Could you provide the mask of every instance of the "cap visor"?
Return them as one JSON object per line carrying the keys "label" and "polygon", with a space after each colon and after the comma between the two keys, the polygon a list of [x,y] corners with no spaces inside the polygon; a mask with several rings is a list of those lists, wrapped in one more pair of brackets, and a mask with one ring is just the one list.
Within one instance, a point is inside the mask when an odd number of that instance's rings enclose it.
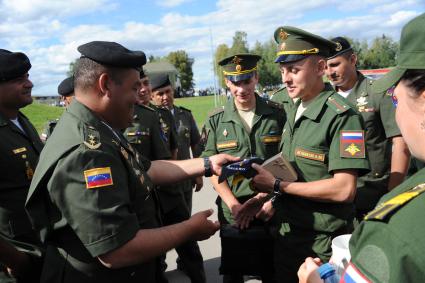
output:
{"label": "cap visor", "polygon": [[254,75],[254,72],[249,72],[251,73],[236,75],[227,75],[226,78],[231,81],[234,82],[236,82],[249,79]]}
{"label": "cap visor", "polygon": [[406,71],[406,69],[403,69],[396,67],[388,73],[379,79],[373,82],[372,87],[372,91],[375,93],[379,93],[384,92],[393,86],[398,82],[399,82],[402,77]]}
{"label": "cap visor", "polygon": [[275,59],[274,63],[288,63],[297,61],[301,60],[305,58],[310,55],[294,55],[290,54],[292,55],[281,55]]}

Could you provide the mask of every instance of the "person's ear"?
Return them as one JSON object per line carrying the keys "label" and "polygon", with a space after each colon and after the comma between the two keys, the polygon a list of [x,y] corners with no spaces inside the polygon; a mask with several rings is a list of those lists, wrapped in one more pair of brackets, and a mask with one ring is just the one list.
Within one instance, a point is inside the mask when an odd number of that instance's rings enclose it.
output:
{"label": "person's ear", "polygon": [[322,58],[317,61],[317,65],[315,66],[317,66],[318,76],[322,77],[323,76],[325,75],[326,65],[326,60]]}
{"label": "person's ear", "polygon": [[352,53],[350,57],[350,61],[351,65],[356,66],[357,62],[357,58],[358,59],[356,54]]}
{"label": "person's ear", "polygon": [[97,86],[99,90],[99,93],[103,95],[109,95],[110,91],[110,80],[111,82],[109,75],[106,73],[102,73],[99,77],[97,81]]}

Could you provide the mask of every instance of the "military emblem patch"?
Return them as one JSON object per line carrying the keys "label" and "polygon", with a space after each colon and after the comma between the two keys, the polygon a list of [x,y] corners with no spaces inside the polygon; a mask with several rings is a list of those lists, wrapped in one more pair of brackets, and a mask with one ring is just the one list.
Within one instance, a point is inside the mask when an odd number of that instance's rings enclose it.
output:
{"label": "military emblem patch", "polygon": [[302,149],[302,148],[297,147],[295,150],[295,156],[304,158],[318,161],[323,162],[325,161],[325,154],[323,153],[317,153]]}
{"label": "military emblem patch", "polygon": [[367,98],[364,96],[357,98],[357,105],[356,105],[357,107],[367,105],[368,103]]}
{"label": "military emblem patch", "polygon": [[238,144],[236,140],[231,140],[233,141],[227,141],[219,143],[216,144],[217,149],[226,149],[235,148],[239,145]]}
{"label": "military emblem patch", "polygon": [[87,189],[91,189],[96,188],[113,185],[112,175],[110,167],[106,167],[102,168],[96,168],[84,171],[84,175]]}
{"label": "military emblem patch", "polygon": [[340,136],[340,157],[349,158],[365,158],[365,148],[364,135],[363,131],[341,131]]}

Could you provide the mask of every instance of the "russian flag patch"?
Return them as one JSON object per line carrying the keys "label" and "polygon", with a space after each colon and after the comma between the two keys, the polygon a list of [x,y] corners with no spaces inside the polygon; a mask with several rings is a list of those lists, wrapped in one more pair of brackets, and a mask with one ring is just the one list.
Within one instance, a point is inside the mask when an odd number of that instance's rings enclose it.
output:
{"label": "russian flag patch", "polygon": [[365,152],[364,131],[340,131],[340,156],[346,158],[365,158]]}
{"label": "russian flag patch", "polygon": [[354,266],[351,262],[346,269],[340,281],[340,283],[370,283],[370,281]]}
{"label": "russian flag patch", "polygon": [[97,188],[107,186],[113,185],[113,183],[111,171],[110,167],[106,167],[102,168],[96,168],[88,170],[85,170],[84,173],[86,184],[86,188],[89,189]]}

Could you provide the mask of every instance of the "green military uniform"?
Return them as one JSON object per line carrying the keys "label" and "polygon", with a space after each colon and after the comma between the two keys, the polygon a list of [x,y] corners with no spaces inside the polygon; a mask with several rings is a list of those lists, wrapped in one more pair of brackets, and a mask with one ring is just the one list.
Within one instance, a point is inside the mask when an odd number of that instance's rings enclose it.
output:
{"label": "green military uniform", "polygon": [[[369,166],[365,150],[363,129],[360,115],[338,94],[333,89],[329,84],[325,84],[323,90],[312,100],[300,117],[295,121],[297,109],[301,102],[300,98],[296,103],[293,111],[288,114],[288,119],[283,130],[281,148],[284,155],[291,163],[298,174],[298,182],[310,182],[332,178],[335,171],[342,170],[367,171]],[[275,266],[278,282],[297,282],[297,270],[307,256],[319,257],[325,261],[329,260],[331,253],[331,241],[334,236],[351,232],[353,228],[354,208],[352,203],[319,202],[289,194],[278,197],[274,204],[280,215],[280,224],[279,235],[275,242]],[[276,30],[275,37],[280,45],[280,50],[276,62],[283,64],[302,60],[311,54],[317,54],[327,58],[331,48],[337,48],[333,42],[293,27],[281,27]]]}
{"label": "green military uniform", "polygon": [[88,108],[74,100],[63,115],[54,132],[41,155],[39,166],[34,177],[27,202],[27,208],[36,227],[42,230],[43,240],[47,242],[46,267],[43,271],[43,279],[52,282],[154,282],[154,262],[118,269],[108,269],[101,264],[96,257],[119,248],[134,237],[139,229],[159,227],[152,183],[146,173],[151,163],[137,153],[124,137],[99,120]]}
{"label": "green military uniform", "polygon": [[290,112],[294,110],[294,104],[293,100],[289,97],[286,87],[282,87],[276,91],[271,95],[270,100],[283,105],[285,112],[289,114]]}
{"label": "green military uniform", "polygon": [[425,227],[422,222],[425,217],[425,170],[423,169],[381,198],[376,209],[369,213],[366,218],[354,232],[350,241],[351,265],[347,270],[347,276],[357,272],[372,282],[422,282],[425,277],[425,262],[423,252],[425,248]]}
{"label": "green military uniform", "polygon": [[[395,109],[392,104],[391,97],[382,93],[372,93],[371,86],[374,81],[366,77],[357,71],[357,82],[351,90],[346,98],[360,113],[364,121],[366,147],[371,167],[370,173],[357,179],[357,190],[355,202],[358,220],[361,220],[367,212],[373,209],[381,196],[388,192],[388,187],[389,175],[391,167],[392,143],[391,138],[397,136],[401,135],[395,120]],[[342,49],[327,59],[332,59],[352,50],[348,41],[345,38],[337,37],[332,40],[341,44]]]}
{"label": "green military uniform", "polygon": [[[282,127],[285,121],[285,116],[281,105],[268,101],[262,99],[256,95],[256,107],[252,129],[251,133],[248,133],[244,127],[238,114],[232,98],[227,102],[224,108],[220,108],[216,113],[209,117],[205,127],[208,134],[206,146],[202,156],[211,156],[218,153],[225,153],[243,158],[248,157],[255,156],[266,159],[271,157],[279,152],[279,143],[281,139]],[[236,198],[244,201],[255,195],[249,184],[251,180],[245,179],[238,183],[233,183],[234,175],[227,180]],[[230,223],[234,223],[233,217],[230,210],[225,203],[220,200],[223,215],[226,221]]]}
{"label": "green military uniform", "polygon": [[[1,138],[0,145],[0,235],[6,239],[12,244],[19,249],[33,255],[36,259],[41,261],[42,247],[41,242],[32,227],[24,208],[26,198],[38,159],[43,146],[36,130],[27,118],[19,111],[18,120],[25,132],[24,134],[14,123],[7,119],[0,113],[0,134]],[[37,264],[40,269],[41,262]]]}
{"label": "green military uniform", "polygon": [[161,133],[160,122],[157,112],[152,107],[141,105],[135,105],[134,112],[135,113],[134,120],[131,126],[125,130],[124,134],[128,141],[142,156],[150,160],[170,159],[171,155],[162,137],[165,134]]}
{"label": "green military uniform", "polygon": [[[190,159],[191,157],[190,151],[192,146],[196,147],[196,151],[192,153],[194,157],[198,157],[200,154],[199,150],[198,145],[200,141],[200,135],[196,123],[190,110],[184,107],[174,106],[173,110],[175,125],[178,137],[178,148],[177,159],[180,160]],[[187,180],[180,183],[182,189],[184,193],[185,201],[189,209],[191,212],[192,204],[193,180]]]}

